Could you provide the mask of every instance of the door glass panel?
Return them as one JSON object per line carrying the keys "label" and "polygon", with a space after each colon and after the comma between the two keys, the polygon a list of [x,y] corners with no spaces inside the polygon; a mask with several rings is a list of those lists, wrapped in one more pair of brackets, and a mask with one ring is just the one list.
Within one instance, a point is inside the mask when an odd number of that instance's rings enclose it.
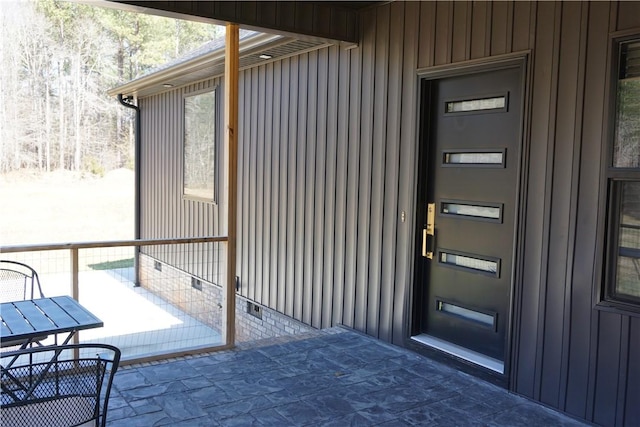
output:
{"label": "door glass panel", "polygon": [[443,158],[443,163],[446,165],[459,165],[463,164],[470,165],[503,165],[504,152],[473,152],[445,152]]}
{"label": "door glass panel", "polygon": [[445,313],[454,315],[476,322],[480,323],[484,325],[493,327],[495,318],[494,316],[480,312],[442,301],[438,301],[437,306],[438,310]]}
{"label": "door glass panel", "polygon": [[498,261],[489,260],[441,251],[440,256],[440,262],[443,264],[470,269],[478,271],[498,275]]}
{"label": "door glass panel", "polygon": [[498,97],[493,97],[478,99],[472,99],[446,102],[446,113],[481,111],[503,109],[506,107],[506,96],[500,96]]}
{"label": "door glass panel", "polygon": [[474,217],[499,220],[501,217],[501,208],[499,207],[477,205],[465,204],[461,203],[441,202],[441,213],[450,215]]}

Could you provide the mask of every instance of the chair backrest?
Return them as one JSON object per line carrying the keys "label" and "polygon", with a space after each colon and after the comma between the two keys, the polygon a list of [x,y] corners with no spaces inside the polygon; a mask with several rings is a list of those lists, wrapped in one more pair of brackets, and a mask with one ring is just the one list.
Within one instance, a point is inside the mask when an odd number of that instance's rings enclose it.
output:
{"label": "chair backrest", "polygon": [[25,264],[19,262],[6,260],[0,260],[0,302],[4,302],[40,298],[44,297],[37,272],[31,267]]}
{"label": "chair backrest", "polygon": [[61,346],[32,347],[1,356],[0,371],[1,380],[0,401],[0,417],[3,426],[17,425],[48,426],[105,426],[109,397],[114,375],[120,362],[120,350],[116,347],[104,344],[70,344]]}

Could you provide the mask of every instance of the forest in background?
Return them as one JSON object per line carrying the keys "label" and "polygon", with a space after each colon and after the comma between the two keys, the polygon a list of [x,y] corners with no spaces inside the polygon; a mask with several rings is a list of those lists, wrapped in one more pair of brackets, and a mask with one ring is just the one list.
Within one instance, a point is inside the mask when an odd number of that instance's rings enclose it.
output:
{"label": "forest in background", "polygon": [[141,14],[71,2],[51,0],[5,0],[0,3],[0,174],[21,170],[41,171],[68,170],[101,175],[111,170],[132,167],[134,162],[133,141],[134,135],[132,110],[124,107],[115,98],[107,96],[106,90],[150,72],[155,68],[194,49],[211,40],[224,34],[221,28],[213,25]]}

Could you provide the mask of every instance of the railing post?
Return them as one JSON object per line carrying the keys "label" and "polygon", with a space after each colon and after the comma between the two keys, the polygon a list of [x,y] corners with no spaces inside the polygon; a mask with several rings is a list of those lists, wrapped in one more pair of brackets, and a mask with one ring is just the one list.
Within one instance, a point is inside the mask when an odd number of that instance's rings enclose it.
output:
{"label": "railing post", "polygon": [[227,175],[227,216],[228,228],[227,233],[228,237],[227,248],[227,277],[223,310],[223,323],[222,328],[227,346],[233,346],[235,342],[235,282],[236,260],[237,186],[237,137],[238,115],[238,84],[239,62],[239,25],[227,22],[226,29],[225,58],[225,151]]}
{"label": "railing post", "polygon": [[71,271],[72,275],[71,292],[71,296],[77,301],[79,301],[79,259],[78,255],[79,249],[77,248],[70,249],[71,253]]}
{"label": "railing post", "polygon": [[[71,272],[72,276],[71,291],[71,295],[74,300],[79,301],[79,249],[77,248],[70,249],[71,253]],[[73,336],[73,343],[78,345],[79,341],[79,333],[75,333]],[[75,358],[79,355],[75,354]]]}

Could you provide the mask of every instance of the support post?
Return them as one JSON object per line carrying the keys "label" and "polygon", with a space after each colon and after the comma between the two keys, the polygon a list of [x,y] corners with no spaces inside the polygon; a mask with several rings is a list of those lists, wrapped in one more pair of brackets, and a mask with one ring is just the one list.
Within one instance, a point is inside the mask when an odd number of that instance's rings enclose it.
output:
{"label": "support post", "polygon": [[225,321],[222,326],[227,346],[233,346],[235,342],[235,319],[236,291],[235,287],[236,265],[237,181],[237,139],[238,117],[238,85],[239,63],[239,25],[227,22],[226,29],[224,90],[225,94],[224,110],[225,124],[224,122],[226,168],[228,175],[226,180],[228,236],[227,247],[227,263],[226,267],[227,277],[225,293],[225,298],[223,318]]}
{"label": "support post", "polygon": [[[71,291],[71,295],[74,300],[79,301],[79,248],[72,248],[70,253],[71,269],[72,276]],[[73,334],[73,344],[79,344],[79,335],[77,332]],[[57,335],[54,342],[57,344]]]}

